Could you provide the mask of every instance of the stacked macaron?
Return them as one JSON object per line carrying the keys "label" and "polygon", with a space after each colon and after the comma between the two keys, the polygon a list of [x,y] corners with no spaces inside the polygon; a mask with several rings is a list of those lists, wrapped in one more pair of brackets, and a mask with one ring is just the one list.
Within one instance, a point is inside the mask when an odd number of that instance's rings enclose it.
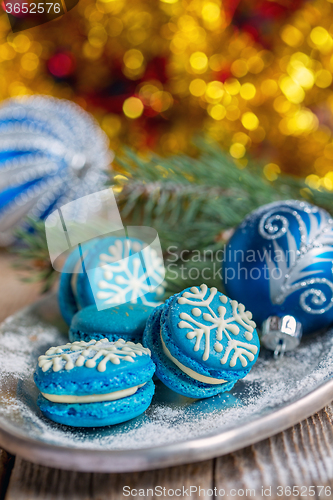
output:
{"label": "stacked macaron", "polygon": [[136,344],[120,339],[115,342],[109,342],[106,338],[98,341],[94,340],[87,342],[82,341],[51,348],[43,355],[39,357],[34,377],[35,382],[41,393],[38,398],[38,404],[43,414],[55,422],[76,427],[95,427],[115,424],[129,420],[143,413],[149,407],[154,391],[154,385],[152,379],[155,370],[155,366],[150,357],[150,351],[140,344]]}
{"label": "stacked macaron", "polygon": [[142,335],[149,315],[153,312],[154,308],[143,304],[132,304],[128,303],[98,311],[95,305],[86,307],[73,316],[69,331],[69,338],[71,342],[82,340],[89,341],[93,339],[98,340],[106,338],[112,342],[120,338],[129,341],[138,342],[142,342]]}
{"label": "stacked macaron", "polygon": [[[163,296],[164,290],[163,285],[159,284],[164,276],[164,268],[162,260],[158,256],[156,252],[139,239],[114,236],[111,236],[92,240],[81,245],[81,252],[76,249],[69,256],[66,261],[60,278],[59,295],[59,306],[66,323],[70,324],[74,315],[81,309],[95,304],[99,310],[106,309],[118,304],[129,303],[156,306]],[[140,255],[143,251],[145,256],[147,267],[143,266]]]}
{"label": "stacked macaron", "polygon": [[143,341],[144,345],[150,348],[152,353],[152,359],[156,365],[156,374],[162,382],[176,392],[188,397],[199,398],[209,397],[231,389],[237,380],[244,377],[250,370],[254,364],[259,354],[259,341],[251,313],[245,310],[243,305],[231,300],[215,288],[209,288],[204,284],[199,287],[191,287],[173,296],[163,305],[156,308],[148,320],[144,334]]}
{"label": "stacked macaron", "polygon": [[[38,404],[43,414],[55,422],[67,425],[84,427],[112,425],[131,419],[145,411],[150,404],[154,391],[152,379],[155,368],[150,356],[150,351],[141,345],[142,335],[148,318],[164,290],[162,286],[157,287],[154,292],[150,292],[164,272],[164,268],[152,249],[146,247],[142,241],[131,238],[113,236],[90,241],[81,245],[81,251],[74,250],[67,259],[60,281],[59,294],[59,306],[64,318],[70,326],[69,337],[72,342],[62,346],[50,348],[45,355],[39,357],[34,379],[41,393],[38,398]],[[150,275],[143,267],[138,254],[143,248],[149,261]]]}
{"label": "stacked macaron", "polygon": [[[165,385],[181,395],[193,398],[206,398],[231,389],[236,381],[246,376],[256,361],[259,353],[259,341],[252,315],[242,304],[203,284],[199,287],[191,287],[169,298],[165,303],[154,308],[142,303],[115,305],[109,309],[98,311],[96,305],[88,306],[75,314],[69,332],[71,343],[58,347],[52,347],[39,359],[35,375],[35,382],[41,393],[38,398],[38,404],[43,414],[55,422],[71,426],[92,427],[116,424],[133,418],[144,412],[150,404],[154,393],[153,375],[156,367],[156,374]],[[139,343],[143,337],[144,347]]]}

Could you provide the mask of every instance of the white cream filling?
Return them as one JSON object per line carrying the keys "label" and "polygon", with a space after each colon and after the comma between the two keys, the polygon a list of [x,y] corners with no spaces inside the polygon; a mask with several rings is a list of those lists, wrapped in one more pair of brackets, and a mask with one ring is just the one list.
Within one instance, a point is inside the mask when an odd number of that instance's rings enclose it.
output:
{"label": "white cream filling", "polygon": [[189,368],[185,366],[181,363],[174,357],[172,355],[168,349],[167,348],[163,340],[162,335],[160,335],[163,351],[166,356],[182,371],[190,377],[201,382],[209,384],[220,384],[227,383],[227,381],[222,379],[219,379],[207,376],[200,374]]}
{"label": "white cream filling", "polygon": [[140,385],[125,389],[104,394],[93,394],[84,396],[64,395],[49,394],[43,393],[42,394],[45,398],[52,402],[59,403],[92,403],[118,400],[132,395],[136,393],[139,388],[146,384],[140,384]]}

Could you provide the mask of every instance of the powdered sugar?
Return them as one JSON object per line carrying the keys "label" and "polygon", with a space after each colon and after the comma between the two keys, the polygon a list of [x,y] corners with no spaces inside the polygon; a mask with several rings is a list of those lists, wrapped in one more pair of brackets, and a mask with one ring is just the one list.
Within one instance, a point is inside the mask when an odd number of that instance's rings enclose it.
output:
{"label": "powdered sugar", "polygon": [[59,446],[91,450],[115,450],[138,449],[180,442],[206,436],[210,434],[239,428],[302,397],[329,380],[333,373],[333,335],[328,333],[305,340],[297,350],[286,354],[281,361],[275,362],[267,351],[262,352],[258,361],[250,373],[243,381],[239,381],[231,392],[203,400],[194,400],[177,395],[156,380],[156,393],[151,406],[144,414],[129,422],[111,427],[91,429],[74,429],[53,423],[42,416],[36,404],[38,391],[33,382],[32,375],[39,355],[52,346],[62,344],[67,341],[66,336],[55,326],[57,315],[51,313],[56,310],[53,300],[46,300],[43,306],[29,308],[6,321],[1,327],[0,364],[0,395],[0,427],[5,426],[17,434]]}

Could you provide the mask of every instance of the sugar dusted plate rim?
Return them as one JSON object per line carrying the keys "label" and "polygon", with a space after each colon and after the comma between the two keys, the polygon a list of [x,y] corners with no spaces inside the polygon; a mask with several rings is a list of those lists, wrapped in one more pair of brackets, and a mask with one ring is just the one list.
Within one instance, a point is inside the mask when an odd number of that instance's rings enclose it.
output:
{"label": "sugar dusted plate rim", "polygon": [[[57,468],[90,472],[124,472],[153,469],[199,461],[226,454],[264,439],[286,429],[319,410],[333,399],[333,362],[330,355],[333,350],[333,339],[328,332],[322,336],[307,340],[299,352],[286,359],[286,365],[279,368],[265,353],[255,373],[246,381],[238,383],[238,389],[225,399],[215,398],[194,402],[179,398],[170,391],[165,391],[160,383],[157,388],[157,399],[147,416],[123,429],[119,426],[115,429],[109,428],[104,431],[97,429],[86,434],[56,425],[40,416],[34,401],[36,395],[31,380],[31,372],[25,377],[13,369],[11,373],[4,373],[0,380],[2,399],[0,403],[0,446],[30,461]],[[37,352],[59,336],[65,328],[60,319],[54,295],[50,295],[10,317],[0,326],[0,363],[3,356],[11,357],[8,345],[27,333],[31,337],[34,347],[27,358],[27,364],[37,357]],[[304,367],[308,370],[304,376],[293,368],[289,390],[278,379],[275,385],[268,378],[292,365],[303,367],[305,358],[309,364]],[[130,441],[137,431],[150,431],[154,434],[150,441]],[[175,441],[158,443],[158,432],[172,435],[174,425]],[[260,382],[266,374],[274,404],[270,404],[267,389]],[[9,393],[13,412],[4,410]],[[110,442],[109,449],[103,449],[102,442]],[[28,340],[24,337],[28,350],[30,345]],[[95,439],[102,432],[100,440]],[[200,432],[204,422],[206,427]],[[190,425],[190,431],[184,432]],[[127,444],[120,448],[122,442]]]}

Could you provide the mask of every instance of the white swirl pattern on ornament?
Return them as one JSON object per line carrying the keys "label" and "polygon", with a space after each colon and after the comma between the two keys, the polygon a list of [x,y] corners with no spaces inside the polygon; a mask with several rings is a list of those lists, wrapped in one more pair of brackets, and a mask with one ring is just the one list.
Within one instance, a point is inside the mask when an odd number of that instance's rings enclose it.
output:
{"label": "white swirl pattern on ornament", "polygon": [[[279,259],[272,259],[269,253],[264,254],[269,271],[269,277],[270,297],[273,304],[281,304],[293,293],[299,290],[306,289],[300,294],[299,301],[300,307],[309,314],[323,314],[333,306],[333,283],[325,277],[321,278],[317,276],[321,269],[309,270],[309,266],[333,261],[324,253],[333,253],[333,222],[326,212],[305,202],[291,201],[286,202],[290,207],[280,207],[279,203],[261,218],[259,225],[259,234],[264,238],[272,241],[275,255],[279,254]],[[298,247],[295,235],[291,232],[288,219],[280,213],[283,212],[289,214],[296,219],[300,237],[300,249]],[[288,246],[286,251],[276,240],[286,235]],[[297,210],[304,211],[309,219],[309,229],[307,226]],[[311,285],[322,285],[328,288],[329,295],[325,295],[324,291]],[[276,270],[280,271],[279,278],[276,277]],[[277,224],[283,224],[280,228]]]}
{"label": "white swirl pattern on ornament", "polygon": [[[243,367],[247,367],[248,361],[254,361],[254,356],[258,350],[257,346],[231,338],[238,335],[240,331],[239,325],[245,329],[245,337],[249,342],[253,337],[253,331],[256,325],[252,318],[251,312],[245,310],[245,306],[234,300],[230,301],[232,308],[232,317],[226,318],[226,309],[223,305],[218,307],[218,316],[210,305],[217,292],[215,287],[210,288],[207,298],[208,285],[202,284],[199,289],[196,287],[192,287],[190,292],[184,292],[178,300],[179,305],[186,304],[193,305],[196,307],[191,311],[194,316],[199,317],[198,310],[206,308],[209,312],[207,313],[203,312],[203,319],[212,325],[207,325],[197,320],[187,313],[181,312],[179,316],[181,320],[178,324],[178,328],[188,328],[192,330],[186,335],[189,340],[196,338],[196,342],[194,346],[194,351],[198,351],[203,337],[205,342],[204,352],[202,357],[203,361],[208,361],[210,353],[210,339],[211,333],[215,331],[216,335],[216,341],[214,345],[214,350],[219,353],[223,353],[223,346],[220,342],[223,338],[223,334],[228,339],[228,343],[224,353],[220,360],[221,364],[227,364],[230,355],[233,351],[229,364],[230,367],[234,367],[239,359]],[[220,301],[225,304],[228,300],[226,296],[220,295]]]}

